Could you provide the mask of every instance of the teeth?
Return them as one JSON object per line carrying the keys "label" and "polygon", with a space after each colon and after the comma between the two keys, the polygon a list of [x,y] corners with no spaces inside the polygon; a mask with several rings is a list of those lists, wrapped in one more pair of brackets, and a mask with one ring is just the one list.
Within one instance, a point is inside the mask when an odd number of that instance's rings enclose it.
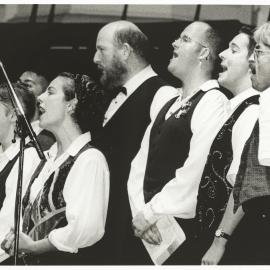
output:
{"label": "teeth", "polygon": [[227,69],[227,67],[223,64],[221,64],[221,67],[223,71],[226,71]]}
{"label": "teeth", "polygon": [[45,113],[45,109],[44,109],[41,107],[39,107],[39,113],[41,114]]}

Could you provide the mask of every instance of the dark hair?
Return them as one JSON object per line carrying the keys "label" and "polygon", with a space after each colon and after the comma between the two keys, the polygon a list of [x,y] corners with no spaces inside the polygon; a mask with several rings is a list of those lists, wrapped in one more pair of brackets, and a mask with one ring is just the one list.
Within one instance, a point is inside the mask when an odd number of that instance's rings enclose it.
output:
{"label": "dark hair", "polygon": [[114,39],[116,46],[121,47],[124,43],[128,43],[133,49],[135,54],[147,61],[148,61],[150,52],[150,46],[148,38],[145,34],[138,29],[136,28],[130,27],[127,27],[120,29],[115,32]]}
{"label": "dark hair", "polygon": [[72,116],[74,120],[78,125],[83,133],[89,131],[96,134],[101,128],[104,117],[105,109],[105,105],[104,92],[99,85],[93,80],[89,76],[81,74],[74,74],[67,72],[63,72],[56,77],[62,77],[68,79],[63,87],[66,102],[76,97],[78,101],[73,115]]}
{"label": "dark hair", "polygon": [[32,73],[36,75],[39,81],[38,83],[39,83],[42,89],[42,92],[45,92],[46,88],[48,87],[49,83],[48,79],[45,74],[41,73],[38,69],[36,69],[30,68],[32,69],[28,69],[24,71],[21,75],[27,72],[30,73]]}
{"label": "dark hair", "polygon": [[[22,83],[13,83],[12,85],[19,100],[20,101],[26,116],[27,120],[31,122],[35,114],[36,106],[36,99],[33,93],[29,91],[28,92],[26,85]],[[9,93],[9,87],[7,83],[1,83],[0,86],[0,102],[5,103],[8,107],[12,108],[12,104]]]}
{"label": "dark hair", "polygon": [[243,25],[240,29],[238,34],[243,33],[247,35],[249,40],[248,49],[248,57],[250,57],[250,56],[253,52],[254,48],[256,44],[255,40],[254,39],[253,32],[254,34],[255,27],[247,25]]}

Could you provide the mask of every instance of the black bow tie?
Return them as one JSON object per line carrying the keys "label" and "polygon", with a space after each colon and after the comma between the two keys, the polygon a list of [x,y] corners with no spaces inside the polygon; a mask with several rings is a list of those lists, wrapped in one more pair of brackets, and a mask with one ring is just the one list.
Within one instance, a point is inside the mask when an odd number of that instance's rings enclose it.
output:
{"label": "black bow tie", "polygon": [[127,89],[125,87],[121,86],[119,87],[117,87],[111,90],[111,94],[110,92],[111,99],[113,99],[121,92],[125,95],[127,95]]}

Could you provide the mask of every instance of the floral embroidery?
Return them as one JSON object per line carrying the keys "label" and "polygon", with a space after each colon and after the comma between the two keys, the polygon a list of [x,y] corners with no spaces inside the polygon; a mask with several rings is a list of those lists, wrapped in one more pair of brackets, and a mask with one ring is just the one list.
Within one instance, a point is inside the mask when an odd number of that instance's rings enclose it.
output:
{"label": "floral embroidery", "polygon": [[178,113],[175,115],[175,119],[176,117],[177,119],[181,117],[179,116],[185,116],[188,112],[191,107],[192,103],[191,101],[188,101],[183,104],[181,106]]}

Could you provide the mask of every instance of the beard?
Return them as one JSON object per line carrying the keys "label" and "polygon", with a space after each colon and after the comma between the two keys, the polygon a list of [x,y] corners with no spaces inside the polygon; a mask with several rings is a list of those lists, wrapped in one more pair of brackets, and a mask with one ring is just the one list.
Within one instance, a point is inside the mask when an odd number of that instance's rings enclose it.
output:
{"label": "beard", "polygon": [[114,54],[114,56],[110,65],[103,69],[103,74],[101,75],[100,82],[105,89],[110,90],[116,88],[114,87],[122,86],[122,84],[127,73],[127,68],[123,62],[121,62]]}

